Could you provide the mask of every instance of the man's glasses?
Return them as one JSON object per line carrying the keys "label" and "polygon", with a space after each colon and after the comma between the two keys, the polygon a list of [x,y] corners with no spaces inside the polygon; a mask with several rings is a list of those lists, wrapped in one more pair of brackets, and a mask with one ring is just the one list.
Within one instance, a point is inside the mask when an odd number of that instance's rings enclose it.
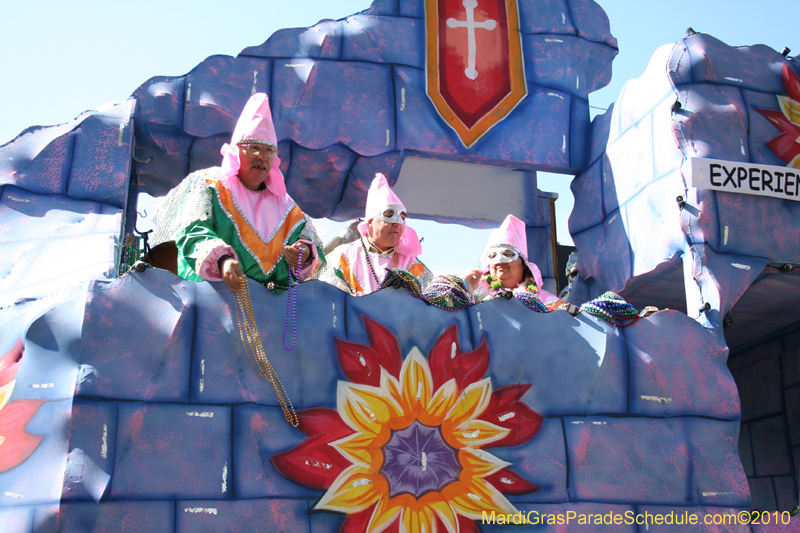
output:
{"label": "man's glasses", "polygon": [[253,156],[258,157],[263,154],[268,157],[273,157],[277,156],[277,149],[269,145],[257,143],[250,144],[240,144],[239,146],[243,148],[247,153]]}

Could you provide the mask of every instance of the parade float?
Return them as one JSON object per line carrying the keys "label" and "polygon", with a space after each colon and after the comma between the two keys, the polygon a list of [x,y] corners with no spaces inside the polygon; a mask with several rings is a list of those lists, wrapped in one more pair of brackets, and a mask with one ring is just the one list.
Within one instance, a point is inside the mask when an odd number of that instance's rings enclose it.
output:
{"label": "parade float", "polygon": [[[692,33],[656,51],[643,77],[628,82],[614,108],[590,121],[587,95],[608,83],[617,46],[604,11],[590,0],[464,1],[378,0],[362,13],[306,28],[285,29],[234,57],[212,56],[184,76],[151,78],[125,102],[86,113],[60,126],[30,128],[0,148],[0,519],[5,531],[504,531],[513,515],[541,521],[523,527],[608,529],[608,516],[615,531],[749,530],[729,518],[758,506],[772,522],[786,529],[797,499],[800,452],[800,276],[800,208],[797,200],[800,124],[800,62],[765,46],[733,48],[707,35]],[[552,195],[538,190],[536,172],[571,174],[575,203],[569,226],[579,253],[570,309],[547,312],[518,298],[497,298],[475,306],[432,303],[406,279],[359,299],[316,280],[298,286],[294,324],[287,315],[289,292],[278,295],[252,283],[252,311],[264,349],[298,417],[293,425],[271,386],[251,369],[233,296],[222,283],[188,282],[160,268],[128,268],[140,255],[135,227],[138,192],[162,196],[191,171],[215,165],[244,104],[256,91],[269,94],[288,191],[309,216],[345,221],[361,215],[373,174],[384,171],[414,218],[492,228],[511,212],[527,224],[529,259],[540,265],[546,290],[558,292]],[[636,308],[658,307],[650,316],[617,312],[629,308],[605,291],[619,293]],[[638,522],[637,517],[672,516],[679,526]],[[285,350],[285,334],[296,327],[295,349]]]}

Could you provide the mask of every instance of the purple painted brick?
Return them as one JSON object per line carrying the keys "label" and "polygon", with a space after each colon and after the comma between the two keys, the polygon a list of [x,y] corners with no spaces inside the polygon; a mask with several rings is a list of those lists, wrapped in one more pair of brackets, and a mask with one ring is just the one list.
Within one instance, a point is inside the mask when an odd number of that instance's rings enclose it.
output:
{"label": "purple painted brick", "polygon": [[122,403],[119,407],[116,456],[111,487],[111,498],[118,499],[188,498],[192,497],[226,499],[231,498],[233,490],[231,475],[233,467],[231,452],[231,408],[222,406],[138,403]]}
{"label": "purple painted brick", "polygon": [[241,112],[250,96],[255,92],[262,92],[270,94],[270,85],[272,61],[266,59],[251,57],[240,57],[235,59],[227,56],[216,55],[206,59],[186,75],[183,114],[183,129],[191,135],[198,137],[206,137],[232,131]]}
{"label": "purple painted brick", "polygon": [[[362,155],[374,156],[394,149],[395,143],[394,105],[391,66],[371,63],[305,59],[275,59],[273,66],[273,82],[271,102],[274,122],[279,139],[289,139],[310,149],[321,149],[340,142]],[[387,130],[390,134],[387,144]]]}
{"label": "purple painted brick", "polygon": [[523,35],[523,53],[525,61],[526,80],[531,83],[560,90],[577,97],[586,99],[590,93],[610,83],[610,72],[604,66],[610,66],[613,59],[618,53],[617,49],[576,36],[566,35],[553,36],[548,34]]}
{"label": "purple painted brick", "polygon": [[520,29],[523,34],[556,34],[577,35],[577,29],[574,25],[567,0],[526,0],[518,2],[520,21]]}
{"label": "purple painted brick", "polygon": [[291,165],[286,180],[287,191],[295,201],[302,206],[304,213],[315,218],[323,218],[331,214],[342,196],[349,172],[357,158],[357,154],[345,146],[337,144],[321,150],[310,150],[295,144],[292,149]]}
{"label": "purple painted brick", "polygon": [[610,172],[607,156],[603,155],[602,159],[594,162],[589,168],[573,179],[570,187],[574,197],[575,205],[580,205],[582,209],[574,209],[569,218],[569,231],[573,235],[603,222],[605,215],[603,200],[603,173],[604,167]]}
{"label": "purple painted brick", "polygon": [[136,100],[135,118],[137,123],[137,130],[143,123],[158,124],[181,128],[183,120],[183,101],[185,93],[185,76],[175,77],[157,76],[151,78],[134,91],[133,96]]}
{"label": "purple painted brick", "polygon": [[739,454],[741,462],[747,476],[752,477],[755,475],[754,468],[749,424],[742,423],[740,428],[739,443],[738,445],[739,449]]}
{"label": "purple painted brick", "polygon": [[379,16],[360,14],[345,18],[343,22],[343,43],[342,58],[346,60],[398,64],[424,69],[425,45],[425,23],[414,18]]}
{"label": "purple painted brick", "polygon": [[694,83],[708,82],[752,89],[765,92],[777,93],[783,90],[780,77],[782,66],[788,61],[775,50],[765,45],[760,45],[741,47],[732,47],[707,34],[697,33],[684,41],[688,46],[692,69],[692,78]]}
{"label": "purple painted brick", "polygon": [[30,533],[33,531],[34,519],[34,506],[13,506],[0,508],[0,523],[3,524],[5,533]]}
{"label": "purple painted brick", "polygon": [[174,531],[175,513],[175,503],[171,501],[150,501],[142,502],[120,501],[97,504],[93,502],[64,502],[60,506],[44,507],[37,507],[35,518],[35,531],[46,533],[112,533],[122,531],[144,531],[169,533]]}
{"label": "purple painted brick", "polygon": [[83,356],[80,362],[93,368],[93,377],[77,384],[77,393],[81,395],[140,400],[188,400],[190,351],[192,344],[194,321],[195,284],[177,277],[165,270],[149,269],[142,273],[132,273],[110,282],[95,282],[91,284],[87,298],[81,342]]}
{"label": "purple painted brick", "polygon": [[726,365],[727,350],[713,333],[705,329],[684,314],[676,311],[663,311],[636,323],[625,330],[631,370],[630,393],[630,408],[633,413],[656,416],[699,415],[731,419],[738,418],[740,407],[735,383]]}
{"label": "purple painted brick", "polygon": [[784,340],[785,348],[781,356],[783,383],[783,387],[789,387],[800,383],[800,331],[793,334],[786,336]]}
{"label": "purple painted brick", "polygon": [[773,481],[775,489],[777,507],[779,511],[792,511],[798,504],[798,498],[796,482],[797,472],[795,475],[779,476],[774,477]]}
{"label": "purple painted brick", "polygon": [[[617,40],[610,34],[610,27],[607,14],[603,10],[594,0],[569,0],[569,7],[573,22],[577,28],[580,36],[588,40],[593,41],[601,42],[615,49],[617,48]],[[607,68],[610,70],[610,61]]]}
{"label": "purple painted brick", "polygon": [[776,356],[734,371],[733,375],[736,381],[742,400],[742,420],[750,420],[778,413],[782,411],[781,389],[773,385],[780,380],[780,359]]}
{"label": "purple painted brick", "polygon": [[254,499],[233,501],[203,500],[177,501],[176,533],[191,533],[211,531],[228,531],[232,533],[248,533],[256,531],[265,531],[277,533],[304,533],[309,531],[308,505],[306,500],[283,499]]}
{"label": "purple painted brick", "polygon": [[758,478],[748,478],[751,496],[751,507],[758,508],[768,512],[777,511],[777,505],[773,483],[771,477],[762,477]]}
{"label": "purple painted brick", "polygon": [[686,419],[669,419],[588,417],[590,418],[565,418],[570,474],[569,492],[571,500],[584,500],[604,502],[629,502],[659,504],[685,504],[693,501],[690,470],[691,464],[690,448],[686,440],[687,424]]}
{"label": "purple painted brick", "polygon": [[529,494],[517,496],[507,496],[511,502],[568,502],[567,487],[567,466],[566,451],[562,427],[562,420],[558,418],[545,418],[542,426],[537,434],[529,441],[519,446],[511,448],[491,448],[489,452],[505,461],[510,462],[511,466],[507,467],[538,486],[539,490]]}
{"label": "purple painted brick", "polygon": [[572,235],[576,247],[583,250],[593,250],[593,253],[587,253],[579,255],[579,269],[582,279],[592,277],[603,289],[618,292],[622,291],[627,281],[632,276],[632,258],[633,254],[622,218],[618,210],[611,213],[607,213],[606,218],[602,223]]}
{"label": "purple painted brick", "polygon": [[246,48],[241,52],[240,56],[275,57],[303,57],[333,59],[340,59],[342,40],[341,29],[342,21],[323,20],[308,28],[289,28],[281,29],[272,34],[262,45]]}
{"label": "purple painted brick", "polygon": [[787,420],[789,424],[789,429],[790,441],[792,445],[800,445],[800,384],[792,387],[785,389],[784,393],[785,397],[786,413]]}
{"label": "purple painted brick", "polygon": [[747,480],[738,454],[738,439],[739,425],[738,421],[727,422],[702,418],[686,418],[688,442],[692,466],[691,470],[693,499],[703,505],[727,507],[746,507],[749,503],[749,492]]}
{"label": "purple painted brick", "polygon": [[244,405],[234,408],[233,466],[233,475],[236,497],[242,499],[270,497],[294,498],[313,498],[320,497],[322,493],[304,488],[287,479],[275,470],[271,462],[272,455],[287,451],[305,440],[305,436],[286,422],[283,412],[279,407],[266,407],[251,405]]}
{"label": "purple painted brick", "polygon": [[791,453],[788,443],[786,420],[783,414],[755,421],[750,424],[751,437],[753,448],[756,477],[792,474]]}
{"label": "purple painted brick", "polygon": [[[545,314],[534,314],[517,300],[497,298],[470,308],[469,313],[476,335],[475,342],[479,342],[485,332],[491,353],[489,372],[497,386],[518,383],[532,384],[522,399],[533,409],[545,415],[551,415],[626,412],[627,364],[624,343],[611,326],[589,315],[581,314],[576,317],[562,311]],[[554,331],[565,332],[560,336],[550,335]]]}
{"label": "purple painted brick", "polygon": [[72,415],[70,423],[67,465],[62,494],[62,499],[92,499],[99,500],[106,492],[113,469],[116,444],[117,403],[75,400],[72,407]]}
{"label": "purple painted brick", "polygon": [[389,185],[393,185],[391,178],[387,173],[391,172],[396,167],[400,154],[397,150],[373,157],[358,157],[350,171],[346,186],[343,191],[342,197],[338,204],[334,213],[330,218],[339,221],[345,221],[364,216],[368,189],[377,172],[385,173],[390,180]]}
{"label": "purple painted brick", "polygon": [[132,99],[126,103],[117,105],[106,114],[98,114],[85,118],[76,134],[67,190],[67,195],[73,198],[92,200],[109,204],[121,208],[125,206],[127,200],[129,184],[133,134],[133,125],[131,119]]}

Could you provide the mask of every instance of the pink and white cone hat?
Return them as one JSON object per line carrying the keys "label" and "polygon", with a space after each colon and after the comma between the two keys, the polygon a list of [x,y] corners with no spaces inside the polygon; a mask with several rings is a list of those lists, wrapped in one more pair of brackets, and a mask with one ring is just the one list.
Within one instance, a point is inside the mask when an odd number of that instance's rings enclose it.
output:
{"label": "pink and white cone hat", "polygon": [[[270,145],[277,149],[277,138],[272,117],[267,95],[263,93],[255,93],[248,100],[236,124],[230,143],[222,146],[221,151],[223,158],[221,166],[226,177],[230,179],[237,175],[240,165],[238,143],[243,142],[261,143]],[[278,196],[286,195],[284,176],[280,170],[280,158],[276,156],[265,184],[268,190]]]}
{"label": "pink and white cone hat", "polygon": [[531,272],[538,287],[541,292],[543,282],[540,270],[537,265],[528,260],[528,252],[526,230],[525,223],[513,215],[509,214],[505,219],[499,228],[492,230],[488,241],[481,256],[481,266],[483,271],[488,271],[488,263],[487,254],[490,249],[497,246],[514,249],[521,256],[524,262]]}
{"label": "pink and white cone hat", "polygon": [[[405,212],[406,208],[399,198],[391,189],[385,176],[381,173],[377,173],[368,191],[365,213],[365,220],[358,225],[359,232],[363,235],[368,235],[368,221],[378,216],[390,207],[396,210]],[[416,232],[406,224],[397,247],[397,253],[415,257],[423,251]]]}

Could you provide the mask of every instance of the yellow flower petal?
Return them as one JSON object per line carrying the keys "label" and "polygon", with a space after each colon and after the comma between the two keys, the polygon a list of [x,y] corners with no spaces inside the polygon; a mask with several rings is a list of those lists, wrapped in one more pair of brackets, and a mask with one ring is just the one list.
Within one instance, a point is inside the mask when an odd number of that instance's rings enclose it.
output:
{"label": "yellow flower petal", "polygon": [[16,380],[13,380],[8,383],[0,388],[0,411],[4,407],[10,398],[12,393],[14,389]]}
{"label": "yellow flower petal", "polygon": [[800,126],[800,103],[786,96],[777,96],[781,110],[786,117],[788,119],[793,123]]}
{"label": "yellow flower petal", "polygon": [[434,513],[438,516],[448,533],[457,533],[459,529],[458,521],[456,513],[452,506],[448,502],[442,501],[438,501],[429,504]]}
{"label": "yellow flower petal", "polygon": [[492,393],[491,378],[486,378],[468,386],[459,396],[457,401],[446,415],[446,420],[451,423],[453,427],[466,421],[477,417],[488,407]]}
{"label": "yellow flower petal", "polygon": [[340,381],[337,390],[337,409],[344,422],[357,431],[378,435],[389,420],[402,414],[402,407],[393,399],[386,396],[381,388],[364,385],[359,385]]}
{"label": "yellow flower petal", "polygon": [[402,384],[402,391],[403,397],[412,411],[417,414],[423,411],[427,406],[430,401],[432,393],[432,378],[429,366],[427,361],[422,355],[418,348],[414,347],[405,359],[401,371],[400,380]]}
{"label": "yellow flower petal", "polygon": [[482,479],[512,464],[502,460],[490,453],[479,449],[463,448],[459,451],[458,458],[463,469],[461,477],[475,479]]}
{"label": "yellow flower petal", "polygon": [[353,464],[362,466],[368,469],[370,473],[377,472],[381,467],[383,463],[383,453],[381,448],[388,440],[391,436],[391,430],[386,430],[380,435],[376,436],[369,433],[356,433],[330,443],[339,453]]}
{"label": "yellow flower petal", "polygon": [[425,506],[420,509],[406,507],[403,511],[401,522],[400,533],[434,533],[435,521],[432,508]]}
{"label": "yellow flower petal", "polygon": [[510,430],[485,421],[476,419],[464,422],[452,429],[452,436],[457,442],[461,444],[458,448],[465,446],[476,448],[503,439],[509,434]]}
{"label": "yellow flower petal", "polygon": [[424,412],[420,414],[419,419],[421,423],[430,426],[437,426],[441,424],[450,410],[458,399],[458,390],[455,379],[451,379],[442,385],[433,396]]}
{"label": "yellow flower petal", "polygon": [[403,429],[409,426],[414,420],[415,416],[407,401],[403,398],[403,394],[400,383],[397,379],[382,368],[381,371],[381,387],[384,391],[384,394],[390,398],[402,408],[403,414],[392,419],[388,423],[388,428],[394,430]]}
{"label": "yellow flower petal", "polygon": [[498,491],[490,484],[482,480],[468,479],[462,479],[461,481],[452,483],[442,490],[442,497],[450,503],[458,514],[474,520],[480,520],[484,511],[489,515],[492,511],[503,514],[515,514],[519,511]]}
{"label": "yellow flower petal", "polygon": [[370,474],[367,469],[359,465],[353,465],[342,472],[316,505],[314,509],[327,510],[345,513],[353,513],[362,511],[377,501],[384,494],[388,491],[388,484],[383,476],[376,474]]}
{"label": "yellow flower petal", "polygon": [[397,498],[392,498],[387,501],[388,495],[382,496],[375,509],[367,527],[367,533],[380,533],[389,527],[400,515],[402,510],[405,505],[411,503],[409,500],[414,500],[408,494]]}
{"label": "yellow flower petal", "polygon": [[[797,155],[787,166],[789,167],[796,168],[800,168],[800,155]],[[799,136],[796,140],[797,143],[799,139],[800,141],[800,137]]]}

